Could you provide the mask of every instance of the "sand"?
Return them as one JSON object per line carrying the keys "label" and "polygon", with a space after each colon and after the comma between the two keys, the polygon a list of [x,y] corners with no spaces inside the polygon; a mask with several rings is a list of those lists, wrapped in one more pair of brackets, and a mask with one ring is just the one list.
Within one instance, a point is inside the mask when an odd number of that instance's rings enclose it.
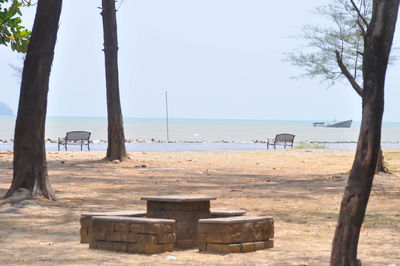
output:
{"label": "sand", "polygon": [[[50,180],[58,200],[54,202],[42,199],[37,199],[15,206],[8,204],[0,205],[0,264],[19,265],[174,265],[327,265],[341,198],[354,155],[354,149],[292,149],[272,151],[146,152],[129,153],[131,160],[119,163],[104,161],[105,152],[48,152],[47,156]],[[174,251],[150,256],[146,255],[120,253],[88,249],[88,244],[80,244],[79,225],[80,213],[88,211],[145,210],[145,202],[139,199],[144,195],[197,194],[214,196],[218,199],[211,202],[212,209],[245,209],[248,215],[269,215],[275,218],[275,248],[249,253],[224,255],[220,254],[202,253],[195,249]],[[359,242],[358,258],[366,265],[379,265],[400,264],[400,149],[385,150],[385,158],[393,175],[376,175],[374,184]],[[12,177],[12,152],[2,151],[0,155],[0,196],[5,194],[10,185]]]}

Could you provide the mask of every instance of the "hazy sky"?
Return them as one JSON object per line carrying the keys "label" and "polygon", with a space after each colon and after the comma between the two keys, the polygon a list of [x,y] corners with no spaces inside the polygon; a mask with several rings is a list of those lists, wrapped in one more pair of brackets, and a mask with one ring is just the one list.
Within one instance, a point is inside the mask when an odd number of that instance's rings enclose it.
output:
{"label": "hazy sky", "polygon": [[[361,98],[345,83],[328,88],[317,80],[290,78],[300,74],[301,70],[282,61],[284,52],[296,49],[299,41],[289,37],[299,33],[303,24],[321,23],[321,19],[312,13],[314,7],[327,2],[319,0],[295,1],[229,0],[124,0],[117,13],[118,21],[120,89],[124,117],[163,117],[165,113],[165,91],[168,91],[170,117],[183,118],[228,118],[274,120],[342,120],[346,119],[361,120]],[[51,75],[48,108],[48,116],[106,116],[106,110],[102,22],[100,12],[101,0],[64,0],[54,62]],[[0,47],[0,101],[7,103],[16,114],[18,102],[20,81],[9,64],[22,65],[21,56],[7,47]],[[384,121],[400,121],[400,91],[398,87],[400,80],[400,64],[389,66],[386,84]],[[24,11],[24,23],[31,28],[36,7]],[[397,30],[396,39],[400,36]]]}

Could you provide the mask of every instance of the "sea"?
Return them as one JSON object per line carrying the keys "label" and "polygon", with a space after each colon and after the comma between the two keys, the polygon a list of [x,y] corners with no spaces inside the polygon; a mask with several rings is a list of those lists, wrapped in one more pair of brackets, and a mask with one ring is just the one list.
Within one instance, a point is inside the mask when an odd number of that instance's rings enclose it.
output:
{"label": "sea", "polygon": [[[317,144],[321,147],[328,148],[355,148],[361,123],[354,120],[350,128],[313,127],[313,121],[248,120],[236,119],[185,119],[169,118],[167,127],[166,119],[161,118],[124,118],[124,133],[127,140],[126,147],[128,151],[180,151],[215,150],[258,150],[266,148],[265,141],[270,138],[274,138],[276,134],[283,133],[295,134],[295,146],[304,146]],[[56,140],[60,137],[64,137],[67,131],[83,130],[91,132],[91,150],[97,150],[102,151],[107,149],[107,117],[47,117],[45,134],[47,151],[57,150]],[[0,116],[0,150],[12,150],[16,116]],[[384,122],[382,126],[382,147],[400,148],[400,122]],[[81,148],[71,146],[70,150],[76,150]]]}

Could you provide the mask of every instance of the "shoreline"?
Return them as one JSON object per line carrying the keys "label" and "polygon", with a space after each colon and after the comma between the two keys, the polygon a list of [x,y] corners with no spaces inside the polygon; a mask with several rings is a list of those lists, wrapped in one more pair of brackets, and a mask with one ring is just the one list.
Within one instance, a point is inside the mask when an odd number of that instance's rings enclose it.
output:
{"label": "shoreline", "polygon": [[[232,150],[246,150],[250,151],[254,150],[267,150],[265,142],[248,142],[244,143],[234,142],[172,142],[160,141],[158,142],[126,142],[125,145],[127,152],[146,152],[169,151],[193,151]],[[298,150],[323,150],[346,149],[355,149],[357,144],[356,142],[302,142],[300,143],[295,143],[293,149]],[[107,142],[93,142],[90,143],[90,151],[107,151]],[[5,142],[0,141],[0,151],[8,151],[13,150],[13,142]],[[400,142],[381,142],[382,148],[400,148]],[[57,142],[46,142],[46,151],[58,151],[58,146]],[[68,151],[80,151],[80,145],[68,145]],[[278,146],[276,150],[284,150],[283,146]],[[83,146],[83,151],[87,151],[87,147]],[[60,151],[65,151],[63,146]],[[290,150],[293,148],[288,148],[286,149]]]}

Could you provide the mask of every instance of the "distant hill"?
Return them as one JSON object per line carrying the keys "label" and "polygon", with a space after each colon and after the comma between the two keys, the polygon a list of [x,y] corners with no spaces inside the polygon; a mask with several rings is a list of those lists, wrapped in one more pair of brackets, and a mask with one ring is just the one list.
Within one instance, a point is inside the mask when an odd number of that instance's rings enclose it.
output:
{"label": "distant hill", "polygon": [[8,106],[4,103],[0,102],[0,115],[14,115],[10,107]]}

